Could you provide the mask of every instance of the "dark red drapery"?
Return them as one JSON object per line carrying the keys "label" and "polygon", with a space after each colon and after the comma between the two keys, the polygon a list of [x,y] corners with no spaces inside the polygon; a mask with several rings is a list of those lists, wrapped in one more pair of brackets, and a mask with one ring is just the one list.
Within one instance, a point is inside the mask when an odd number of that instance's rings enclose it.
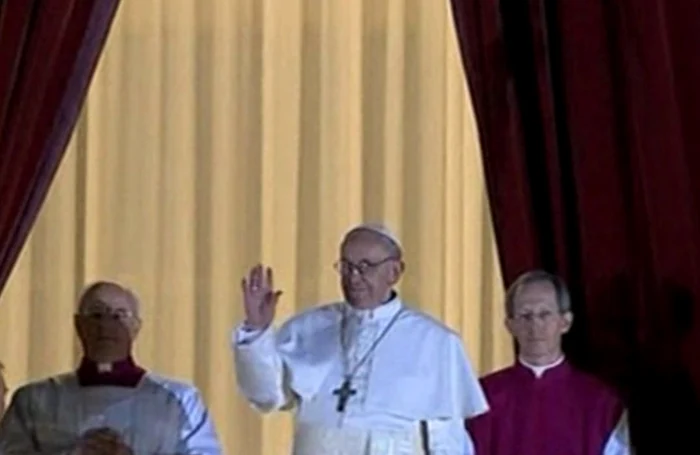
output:
{"label": "dark red drapery", "polygon": [[26,239],[56,171],[78,116],[92,75],[120,0],[6,0],[0,3],[0,292],[4,285]]}
{"label": "dark red drapery", "polygon": [[508,282],[525,269],[541,267],[563,275],[573,288],[577,321],[565,347],[572,358],[618,385],[628,400],[639,453],[671,453],[667,445],[662,452],[653,452],[654,440],[643,438],[649,427],[667,424],[668,432],[653,428],[656,442],[684,433],[683,417],[673,417],[682,409],[700,414],[692,403],[700,385],[700,315],[696,309],[700,295],[700,127],[696,123],[700,116],[700,2],[664,0],[521,0],[452,0],[455,22],[479,128],[486,176],[504,277]]}

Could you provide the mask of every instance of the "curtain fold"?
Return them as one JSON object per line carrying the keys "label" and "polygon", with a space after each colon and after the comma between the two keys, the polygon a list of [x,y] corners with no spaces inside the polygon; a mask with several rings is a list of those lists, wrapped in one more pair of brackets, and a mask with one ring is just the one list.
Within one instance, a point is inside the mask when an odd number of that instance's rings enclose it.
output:
{"label": "curtain fold", "polygon": [[242,319],[239,282],[247,268],[261,260],[272,265],[283,293],[277,323],[310,306],[339,297],[338,277],[331,265],[337,260],[339,240],[351,223],[381,220],[394,227],[406,248],[407,271],[400,288],[403,297],[460,333],[478,370],[485,372],[512,362],[511,343],[503,328],[503,292],[485,189],[475,125],[447,3],[438,8],[421,0],[322,2],[314,0],[151,0],[124,2],[120,8],[78,124],[52,189],[0,302],[0,354],[12,389],[24,381],[72,368],[78,358],[71,320],[79,287],[94,279],[114,279],[132,286],[142,300],[143,322],[135,356],[148,369],[195,383],[202,391],[229,455],[277,455],[290,452],[291,414],[258,417],[235,389],[228,337],[231,328]]}
{"label": "curtain fold", "polygon": [[64,0],[48,2],[33,0],[7,0],[0,5],[0,192],[2,199],[0,206],[0,289],[2,289],[28,235],[58,167],[82,105],[93,72],[118,5],[118,0]]}
{"label": "curtain fold", "polygon": [[[677,416],[681,407],[699,416],[700,364],[697,348],[700,335],[698,300],[700,296],[700,207],[697,195],[700,188],[699,128],[693,126],[700,111],[700,93],[696,82],[700,74],[700,61],[694,55],[700,44],[700,6],[695,2],[652,0],[591,1],[587,0],[507,2],[492,0],[452,0],[453,13],[479,126],[487,182],[504,278],[508,281],[527,268],[542,267],[563,275],[574,289],[576,321],[566,349],[576,361],[619,386],[631,405],[634,437],[642,453],[660,453],[654,444],[692,434],[685,417],[670,418],[665,425],[658,416]],[[660,389],[664,399],[654,400]]]}

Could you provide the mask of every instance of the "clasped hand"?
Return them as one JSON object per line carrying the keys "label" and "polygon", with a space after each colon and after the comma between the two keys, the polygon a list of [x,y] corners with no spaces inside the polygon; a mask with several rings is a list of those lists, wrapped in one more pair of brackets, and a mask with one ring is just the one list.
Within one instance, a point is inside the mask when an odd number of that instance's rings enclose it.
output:
{"label": "clasped hand", "polygon": [[111,428],[104,427],[87,431],[83,435],[78,443],[77,451],[77,455],[134,455],[133,451],[123,440],[120,434]]}

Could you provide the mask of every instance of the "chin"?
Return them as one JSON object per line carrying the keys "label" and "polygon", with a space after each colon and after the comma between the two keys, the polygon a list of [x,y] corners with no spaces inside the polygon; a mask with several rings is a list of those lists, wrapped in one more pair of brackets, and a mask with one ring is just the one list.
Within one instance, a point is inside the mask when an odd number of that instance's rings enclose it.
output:
{"label": "chin", "polygon": [[528,353],[529,356],[533,356],[538,357],[546,356],[552,353],[554,351],[550,347],[540,344],[534,343],[536,344],[531,344],[524,351]]}
{"label": "chin", "polygon": [[352,303],[351,305],[355,308],[360,309],[372,309],[377,307],[380,306],[380,303],[364,301],[356,301],[356,303]]}
{"label": "chin", "polygon": [[361,291],[355,291],[353,292],[346,292],[345,295],[345,300],[349,303],[354,306],[356,306],[362,303],[366,298],[366,293]]}

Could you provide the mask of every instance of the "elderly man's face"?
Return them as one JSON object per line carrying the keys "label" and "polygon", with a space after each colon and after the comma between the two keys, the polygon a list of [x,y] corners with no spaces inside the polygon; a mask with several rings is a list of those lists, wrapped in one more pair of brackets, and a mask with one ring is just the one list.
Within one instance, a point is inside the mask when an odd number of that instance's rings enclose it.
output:
{"label": "elderly man's face", "polygon": [[572,318],[572,313],[562,313],[559,309],[555,287],[551,283],[542,281],[525,285],[516,294],[513,300],[513,315],[507,319],[506,324],[510,332],[517,340],[520,350],[520,354],[525,360],[536,364],[542,362],[554,361],[561,353],[561,336],[570,329]]}
{"label": "elderly man's face", "polygon": [[341,245],[341,257],[338,263],[338,270],[341,275],[341,285],[345,298],[349,303],[358,308],[371,308],[383,302],[390,294],[391,290],[398,280],[402,272],[402,264],[380,236],[374,232],[361,230],[350,234]]}
{"label": "elderly man's face", "polygon": [[106,284],[95,289],[83,298],[78,313],[75,318],[76,328],[83,347],[86,357],[96,362],[112,362],[124,359],[130,355],[132,343],[137,334],[140,327],[140,322],[137,312],[137,304],[134,300],[133,295],[118,286]]}

